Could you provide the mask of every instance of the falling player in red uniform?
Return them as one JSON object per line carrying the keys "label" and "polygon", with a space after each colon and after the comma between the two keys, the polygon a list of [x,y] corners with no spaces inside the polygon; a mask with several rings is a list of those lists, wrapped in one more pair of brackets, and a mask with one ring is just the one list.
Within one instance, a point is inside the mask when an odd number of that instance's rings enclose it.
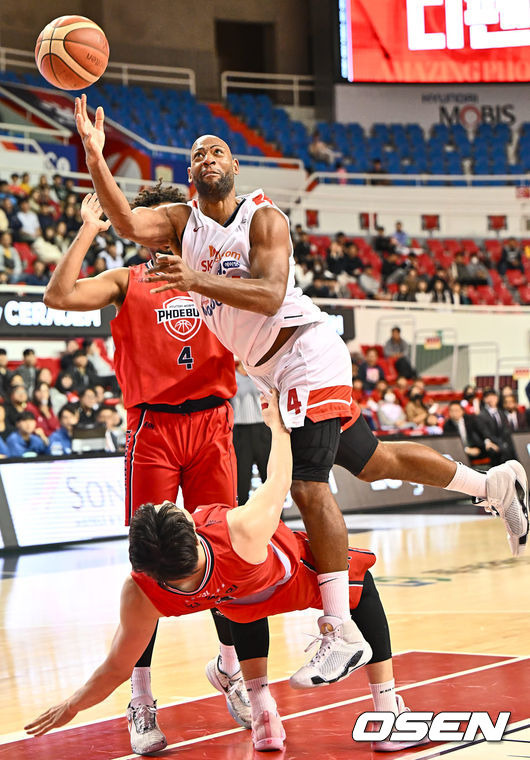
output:
{"label": "falling player in red uniform", "polygon": [[[273,390],[271,402],[263,414],[272,438],[266,481],[254,493],[246,505],[232,509],[216,503],[199,509],[192,515],[171,503],[144,505],[132,518],[128,549],[133,571],[124,584],[121,599],[120,624],[106,659],[84,686],[63,703],[51,708],[26,727],[27,732],[38,736],[71,720],[78,712],[103,700],[126,679],[138,655],[146,645],[160,617],[189,614],[217,606],[233,621],[233,632],[252,709],[252,739],[256,750],[278,750],[284,747],[285,733],[267,682],[268,639],[263,637],[259,627],[251,633],[260,646],[247,656],[249,626],[262,617],[321,605],[320,590],[306,534],[293,532],[280,520],[283,504],[291,484],[292,459],[289,434],[283,425],[278,406],[278,394]],[[350,613],[369,643],[369,662],[366,667],[375,710],[399,713],[406,709],[400,696],[395,693],[389,632],[385,614],[369,568],[375,563],[375,556],[369,551],[348,549],[349,600]],[[376,742],[373,749],[395,751],[416,745],[411,743]]]}
{"label": "falling player in red uniform", "polygon": [[351,397],[351,362],[348,350],[317,307],[295,287],[293,258],[288,219],[260,189],[237,198],[233,179],[240,169],[225,141],[213,135],[203,135],[192,146],[188,175],[198,191],[198,200],[157,209],[136,209],[133,214],[103,158],[104,132],[104,110],[98,107],[94,126],[87,115],[85,95],[76,99],[76,123],[85,147],[87,164],[104,210],[121,236],[152,246],[169,244],[175,255],[162,260],[155,269],[169,284],[155,288],[154,292],[177,286],[189,292],[208,326],[242,361],[247,372],[264,394],[278,387],[283,421],[292,430],[293,468],[292,495],[301,512],[319,573],[325,621],[323,647],[328,635],[333,645],[325,658],[321,651],[290,678],[293,685],[311,687],[328,679],[345,677],[361,663],[357,655],[366,643],[348,615],[347,532],[343,517],[328,485],[329,472],[335,461],[366,482],[383,477],[411,481],[467,493],[503,517],[514,554],[523,549],[528,531],[528,491],[525,470],[518,462],[509,462],[484,474],[449,460],[428,447],[415,443],[378,443]]}
{"label": "falling player in red uniform", "polygon": [[[96,196],[88,195],[82,205],[83,225],[76,239],[57,267],[45,292],[44,301],[50,307],[74,310],[98,309],[113,304],[118,312],[111,325],[115,346],[115,368],[127,411],[126,482],[126,525],[139,506],[147,501],[175,500],[180,486],[186,508],[191,512],[201,503],[223,502],[231,506],[236,504],[236,466],[232,438],[232,408],[227,400],[236,392],[233,357],[204,325],[199,313],[188,294],[175,290],[157,296],[150,294],[148,285],[142,281],[151,263],[107,271],[93,278],[78,279],[84,257],[95,236],[108,228],[109,222],[100,221],[101,210]],[[167,745],[156,719],[156,705],[151,692],[150,667],[156,632],[133,672],[131,702],[127,711],[133,751],[140,753],[157,751]],[[213,614],[220,641],[220,656],[207,664],[206,674],[211,683],[225,694],[230,712],[241,725],[249,727],[250,709],[244,690],[228,622],[222,616]],[[177,189],[156,187],[142,192],[137,200],[144,206],[183,200]]]}

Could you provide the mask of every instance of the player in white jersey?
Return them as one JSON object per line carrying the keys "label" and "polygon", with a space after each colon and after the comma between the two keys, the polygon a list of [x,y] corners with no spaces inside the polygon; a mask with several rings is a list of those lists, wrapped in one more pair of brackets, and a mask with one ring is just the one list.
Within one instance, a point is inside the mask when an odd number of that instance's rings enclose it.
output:
{"label": "player in white jersey", "polygon": [[[120,235],[157,249],[169,243],[174,255],[162,259],[156,268],[158,277],[168,282],[155,291],[177,287],[193,294],[202,309],[206,323],[226,346],[239,353],[250,375],[265,392],[276,386],[280,393],[280,409],[286,425],[292,429],[293,469],[292,495],[302,514],[319,574],[324,615],[319,621],[323,640],[318,654],[290,679],[293,686],[308,687],[340,680],[365,662],[366,646],[359,631],[349,623],[347,572],[347,531],[340,511],[328,487],[328,474],[335,460],[365,481],[386,477],[443,487],[473,495],[504,518],[514,554],[525,543],[528,530],[527,483],[523,468],[517,463],[507,463],[484,474],[448,460],[430,448],[414,443],[379,443],[351,401],[351,369],[349,356],[341,340],[292,286],[290,231],[285,217],[261,192],[237,199],[233,179],[240,169],[227,144],[215,135],[201,136],[193,145],[188,173],[198,192],[198,200],[188,204],[174,204],[157,210],[137,208],[132,212],[103,158],[103,110],[98,107],[94,126],[87,115],[85,95],[76,100],[76,123],[85,147],[87,164],[103,209]],[[260,339],[261,330],[266,330],[267,341]],[[282,318],[292,315],[292,324]]]}

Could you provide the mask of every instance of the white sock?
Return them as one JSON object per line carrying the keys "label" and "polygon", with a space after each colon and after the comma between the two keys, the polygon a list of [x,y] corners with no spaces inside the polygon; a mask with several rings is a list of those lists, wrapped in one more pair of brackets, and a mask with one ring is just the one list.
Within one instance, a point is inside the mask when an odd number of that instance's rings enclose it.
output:
{"label": "white sock", "polygon": [[486,498],[486,474],[477,471],[459,462],[458,461],[456,471],[452,480],[445,488],[446,490],[459,491],[478,498]]}
{"label": "white sock", "polygon": [[235,646],[231,645],[230,646],[220,643],[220,655],[219,666],[223,673],[231,677],[240,670],[240,666],[235,649]]}
{"label": "white sock", "polygon": [[343,621],[350,619],[349,585],[348,570],[329,573],[318,574],[317,578],[323,606],[324,615],[334,617]]}
{"label": "white sock", "polygon": [[131,703],[134,708],[140,703],[153,702],[154,698],[151,691],[151,671],[150,667],[135,667],[133,670],[131,680],[131,688],[132,690]]}
{"label": "white sock", "polygon": [[276,703],[270,692],[268,684],[268,678],[266,676],[249,680],[245,680],[245,684],[248,696],[251,706],[252,718],[256,719],[259,714],[265,711],[276,713],[277,709]]}
{"label": "white sock", "polygon": [[398,711],[397,701],[395,691],[395,680],[393,679],[389,681],[377,684],[369,683],[374,705],[375,712],[391,712],[397,715]]}

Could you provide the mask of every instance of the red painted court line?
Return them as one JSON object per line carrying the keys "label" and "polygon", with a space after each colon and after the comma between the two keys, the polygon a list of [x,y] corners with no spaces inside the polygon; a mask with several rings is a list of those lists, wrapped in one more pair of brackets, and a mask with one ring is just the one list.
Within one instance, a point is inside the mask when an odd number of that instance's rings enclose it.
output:
{"label": "red painted court line", "polygon": [[[213,757],[210,752],[230,754],[230,758],[246,757],[250,743],[249,732],[232,732],[235,725],[227,713],[224,698],[221,696],[160,708],[159,719],[171,745],[230,730],[230,735],[208,741],[206,755],[201,748],[201,743],[166,751],[161,756],[173,757],[186,751],[189,758]],[[65,730],[37,739],[33,738],[0,746],[0,758],[15,760],[86,760],[87,754],[99,760],[109,760],[130,755],[131,751],[125,720],[120,718]],[[504,662],[510,659],[506,656],[410,652],[394,657],[397,684],[401,686],[474,668]],[[366,676],[360,671],[343,683],[322,689],[298,692],[291,689],[286,681],[273,684],[271,688],[283,715],[326,706],[341,701],[358,698],[367,694]],[[328,718],[339,710],[345,711],[339,721],[343,752],[345,725],[349,734],[355,714],[369,708],[369,701],[324,711],[315,715],[298,718],[287,723],[289,738],[289,758],[305,757],[296,738],[303,722],[304,742],[310,735],[312,752],[324,738],[313,739],[313,723],[329,725]],[[335,758],[326,738],[324,758]],[[416,701],[416,691],[424,687],[414,687],[414,706],[420,706]],[[485,677],[492,681],[492,671],[486,671]],[[425,709],[445,709],[432,706],[424,705]],[[470,709],[470,697],[468,693],[466,709]],[[352,752],[351,742],[346,742],[346,748]],[[294,735],[291,747],[291,731]]]}

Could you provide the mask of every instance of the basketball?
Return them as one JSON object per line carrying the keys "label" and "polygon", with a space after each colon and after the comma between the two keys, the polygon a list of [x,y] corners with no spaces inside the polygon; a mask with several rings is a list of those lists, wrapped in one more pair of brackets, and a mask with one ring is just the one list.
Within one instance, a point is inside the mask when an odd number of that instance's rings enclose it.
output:
{"label": "basketball", "polygon": [[58,88],[66,90],[77,90],[85,88],[96,82],[102,75],[107,67],[109,56],[109,47],[107,39],[102,29],[88,18],[77,15],[66,15],[51,21],[40,33],[36,43],[35,56],[37,66],[42,76],[51,84]]}

